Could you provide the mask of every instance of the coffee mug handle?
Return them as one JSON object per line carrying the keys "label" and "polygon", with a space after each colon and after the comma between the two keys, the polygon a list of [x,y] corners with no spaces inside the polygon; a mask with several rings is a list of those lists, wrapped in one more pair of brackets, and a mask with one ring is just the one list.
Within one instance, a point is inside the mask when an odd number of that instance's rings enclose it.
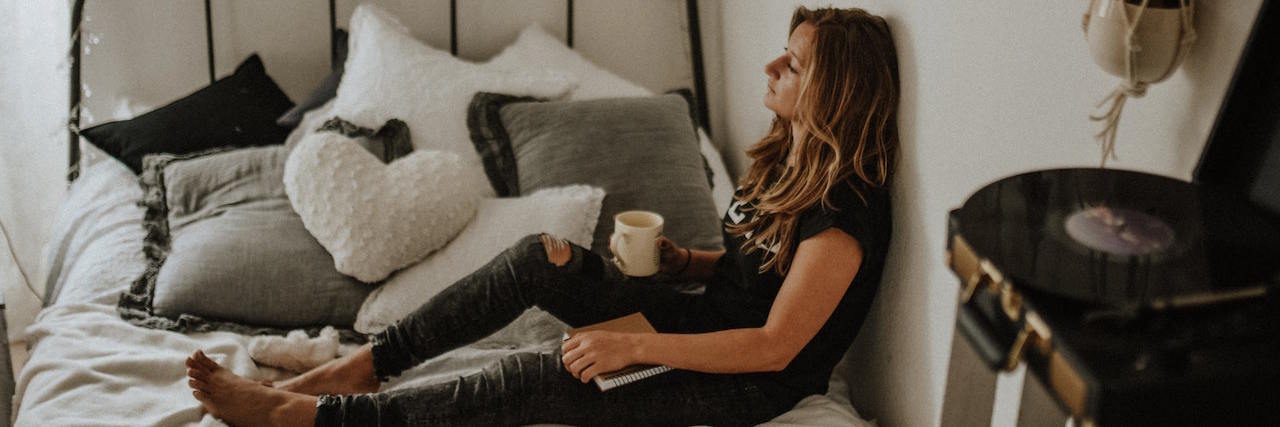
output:
{"label": "coffee mug handle", "polygon": [[619,270],[625,273],[626,271],[625,263],[619,253],[621,249],[626,243],[627,238],[625,234],[619,232],[615,232],[610,237],[610,246],[614,247],[614,252],[612,261]]}

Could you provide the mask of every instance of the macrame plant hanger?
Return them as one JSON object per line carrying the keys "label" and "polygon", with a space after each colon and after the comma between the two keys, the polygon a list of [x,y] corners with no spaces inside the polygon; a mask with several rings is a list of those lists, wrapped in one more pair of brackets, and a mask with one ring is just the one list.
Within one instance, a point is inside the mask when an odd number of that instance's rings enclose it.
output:
{"label": "macrame plant hanger", "polygon": [[[1100,109],[1109,102],[1109,107],[1100,114],[1090,114],[1090,120],[1104,123],[1103,129],[1094,135],[1101,147],[1101,167],[1105,169],[1108,159],[1118,160],[1115,150],[1115,140],[1118,123],[1128,98],[1140,98],[1144,96],[1149,85],[1164,80],[1174,72],[1190,49],[1197,36],[1192,25],[1194,13],[1194,4],[1189,0],[1180,0],[1181,31],[1178,49],[1174,59],[1164,73],[1148,82],[1140,80],[1135,65],[1142,48],[1135,40],[1139,25],[1150,0],[1143,0],[1131,17],[1123,0],[1121,0],[1119,8],[1125,27],[1124,35],[1125,59],[1125,80],[1094,107]],[[1082,23],[1087,34],[1091,14],[1095,9],[1098,0],[1091,0]]]}

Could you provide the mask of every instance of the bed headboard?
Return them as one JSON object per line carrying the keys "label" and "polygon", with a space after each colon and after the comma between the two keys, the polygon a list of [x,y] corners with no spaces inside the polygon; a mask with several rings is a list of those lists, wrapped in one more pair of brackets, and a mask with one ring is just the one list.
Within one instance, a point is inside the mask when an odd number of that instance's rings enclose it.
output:
{"label": "bed headboard", "polygon": [[[82,38],[86,0],[75,0],[71,9],[71,45],[69,54],[70,72],[70,90],[68,126],[68,160],[67,181],[72,183],[78,176],[80,171],[81,155],[79,143],[83,97],[82,70]],[[693,91],[697,99],[698,118],[709,135],[711,130],[705,124],[710,123],[707,98],[700,23],[697,0],[683,0],[684,5]],[[203,0],[205,43],[209,81],[213,82],[216,78],[215,25],[211,0]],[[458,20],[459,10],[458,0],[448,0],[449,26],[449,50],[456,56],[459,52],[459,33],[460,25]],[[339,8],[336,0],[328,0],[329,48],[331,63],[336,62],[336,41],[333,36],[338,24]],[[576,8],[574,0],[563,0],[564,4],[566,42],[570,48],[574,48],[575,24],[574,13]]]}

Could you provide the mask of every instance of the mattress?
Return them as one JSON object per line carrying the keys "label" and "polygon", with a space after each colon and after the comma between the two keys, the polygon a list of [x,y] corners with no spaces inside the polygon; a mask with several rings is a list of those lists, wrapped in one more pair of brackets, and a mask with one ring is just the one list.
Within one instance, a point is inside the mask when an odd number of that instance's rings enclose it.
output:
{"label": "mattress", "polygon": [[[239,375],[252,378],[280,380],[290,376],[286,372],[256,365],[248,353],[249,337],[226,332],[184,334],[140,328],[124,322],[115,310],[118,297],[142,272],[146,264],[142,254],[142,209],[136,204],[142,194],[135,177],[122,163],[108,160],[91,164],[71,187],[57,215],[45,255],[50,302],[26,331],[30,357],[16,379],[15,426],[224,425],[203,412],[186,384],[184,358],[198,348]],[[503,356],[516,352],[553,350],[559,347],[559,320],[534,308],[503,330],[486,339],[445,354],[411,370],[382,388],[390,390],[473,372]],[[764,425],[843,425],[858,426],[873,425],[861,418],[849,402],[847,381],[836,375],[827,394],[806,397],[793,409]],[[718,155],[708,157],[717,173],[725,171]],[[728,188],[717,188],[717,206]],[[728,183],[727,177],[716,181]]]}

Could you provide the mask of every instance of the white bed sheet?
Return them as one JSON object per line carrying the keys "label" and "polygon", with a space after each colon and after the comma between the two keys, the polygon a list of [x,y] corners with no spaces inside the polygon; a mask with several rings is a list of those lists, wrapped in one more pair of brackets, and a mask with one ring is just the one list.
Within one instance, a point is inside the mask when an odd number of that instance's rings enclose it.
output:
{"label": "white bed sheet", "polygon": [[[46,250],[46,269],[62,289],[54,305],[42,311],[27,332],[30,356],[18,377],[15,398],[16,426],[223,425],[217,420],[201,413],[186,384],[183,359],[198,347],[241,376],[276,379],[285,377],[279,370],[257,367],[248,355],[248,337],[223,332],[184,334],[139,328],[122,321],[115,309],[118,296],[143,271],[141,209],[135,204],[141,194],[135,178],[121,163],[109,159],[88,167],[70,191],[54,222],[53,237]],[[555,330],[559,321],[539,310],[531,310],[510,327],[514,331],[538,333],[501,333],[473,345],[458,349],[408,372],[397,381],[383,386],[387,390],[472,372],[503,355],[514,352],[553,349],[560,344]],[[808,397],[791,410],[765,425],[873,426],[861,418],[847,400],[848,390],[844,378],[834,377],[828,395]]]}

